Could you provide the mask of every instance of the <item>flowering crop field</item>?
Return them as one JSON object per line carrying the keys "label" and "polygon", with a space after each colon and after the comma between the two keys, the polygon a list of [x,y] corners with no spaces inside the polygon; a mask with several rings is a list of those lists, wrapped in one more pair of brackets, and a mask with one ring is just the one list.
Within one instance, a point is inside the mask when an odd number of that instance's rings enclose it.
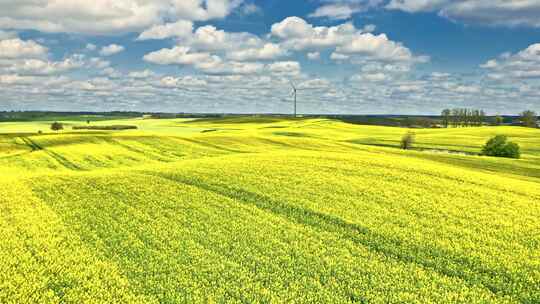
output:
{"label": "flowering crop field", "polygon": [[[397,148],[406,129],[346,124],[335,120],[315,119],[241,118],[190,120],[124,120],[95,122],[104,125],[138,125],[138,131],[73,131],[68,126],[80,123],[65,121],[66,130],[58,132],[47,131],[46,122],[0,124],[0,303],[540,303],[540,130],[511,127],[495,127],[416,130],[416,151],[402,151]],[[475,155],[488,138],[503,133],[522,147],[522,160],[500,159]]]}

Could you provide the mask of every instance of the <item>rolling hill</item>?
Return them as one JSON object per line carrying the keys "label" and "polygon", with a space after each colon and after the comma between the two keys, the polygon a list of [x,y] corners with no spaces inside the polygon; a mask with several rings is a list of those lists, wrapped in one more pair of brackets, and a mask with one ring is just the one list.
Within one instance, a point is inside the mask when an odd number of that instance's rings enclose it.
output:
{"label": "rolling hill", "polygon": [[[0,302],[5,303],[356,303],[539,303],[540,295],[540,130],[515,127],[495,127],[416,130],[416,151],[399,151],[399,141],[406,129],[355,125],[327,119],[242,118],[217,119],[123,120],[96,122],[92,125],[135,125],[139,130],[113,131],[70,130],[81,121],[63,121],[67,128],[59,132],[47,131],[49,122],[0,123],[0,259]],[[523,148],[521,160],[489,158],[477,155],[485,141],[495,134],[506,134]]]}

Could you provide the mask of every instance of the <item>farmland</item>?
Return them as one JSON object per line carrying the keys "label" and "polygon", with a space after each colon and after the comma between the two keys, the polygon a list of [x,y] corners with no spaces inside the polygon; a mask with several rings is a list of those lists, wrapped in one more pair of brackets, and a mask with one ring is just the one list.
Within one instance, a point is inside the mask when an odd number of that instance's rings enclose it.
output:
{"label": "farmland", "polygon": [[[265,117],[214,119],[123,119],[92,122],[92,126],[131,125],[137,130],[72,130],[73,126],[85,125],[84,119],[64,119],[65,131],[49,131],[50,121],[0,123],[0,275],[0,303],[346,303],[540,303],[540,130],[515,127],[416,129],[415,151],[399,150],[399,141],[407,129],[354,125],[328,119],[292,119]],[[522,147],[522,158],[518,160],[478,156],[483,144],[495,134],[504,134]]]}

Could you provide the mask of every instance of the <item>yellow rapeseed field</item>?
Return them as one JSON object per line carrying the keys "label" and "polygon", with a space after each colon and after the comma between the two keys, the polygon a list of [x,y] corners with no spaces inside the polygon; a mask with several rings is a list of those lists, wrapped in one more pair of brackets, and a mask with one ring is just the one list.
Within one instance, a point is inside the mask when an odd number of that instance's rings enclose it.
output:
{"label": "yellow rapeseed field", "polygon": [[[540,303],[540,130],[511,127],[494,127],[416,130],[416,151],[399,151],[399,141],[407,129],[356,125],[325,119],[246,118],[104,121],[95,124],[137,125],[139,130],[117,131],[74,131],[69,127],[78,123],[65,120],[66,130],[58,132],[48,131],[45,122],[0,124],[0,303]],[[489,137],[503,133],[523,148],[521,160],[476,156]]]}

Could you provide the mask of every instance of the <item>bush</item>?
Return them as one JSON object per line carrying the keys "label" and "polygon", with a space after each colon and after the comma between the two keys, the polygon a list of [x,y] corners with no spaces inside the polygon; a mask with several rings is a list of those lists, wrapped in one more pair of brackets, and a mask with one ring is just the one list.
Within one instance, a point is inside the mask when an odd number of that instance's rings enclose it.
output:
{"label": "bush", "polygon": [[401,149],[407,150],[411,149],[415,141],[415,134],[412,132],[408,132],[408,133],[404,135],[401,141]]}
{"label": "bush", "polygon": [[58,122],[55,122],[51,124],[51,130],[56,131],[62,130],[64,129],[63,124],[62,124]]}
{"label": "bush", "polygon": [[517,159],[520,158],[520,146],[512,142],[508,142],[507,136],[502,135],[498,135],[493,138],[489,140],[483,148],[482,155],[498,157],[515,158]]}

